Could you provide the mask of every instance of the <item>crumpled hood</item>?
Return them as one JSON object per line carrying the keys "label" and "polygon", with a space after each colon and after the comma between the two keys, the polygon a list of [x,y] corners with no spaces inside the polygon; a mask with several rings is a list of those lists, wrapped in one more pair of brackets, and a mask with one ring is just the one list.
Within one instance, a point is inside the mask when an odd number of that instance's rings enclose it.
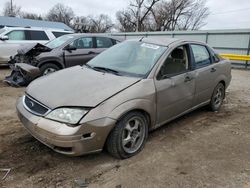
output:
{"label": "crumpled hood", "polygon": [[39,78],[32,82],[27,88],[26,93],[38,101],[52,109],[59,107],[66,106],[73,106],[92,107],[96,106],[105,100],[116,94],[122,90],[132,85],[140,80],[140,78],[136,78],[121,76],[114,75],[112,74],[99,72],[88,68],[79,66],[74,67],[70,68],[59,71],[50,75]]}
{"label": "crumpled hood", "polygon": [[17,51],[18,54],[21,55],[29,55],[33,56],[31,55],[35,56],[41,53],[46,52],[50,52],[52,49],[46,46],[39,43],[31,43],[33,44],[28,44],[18,50]]}

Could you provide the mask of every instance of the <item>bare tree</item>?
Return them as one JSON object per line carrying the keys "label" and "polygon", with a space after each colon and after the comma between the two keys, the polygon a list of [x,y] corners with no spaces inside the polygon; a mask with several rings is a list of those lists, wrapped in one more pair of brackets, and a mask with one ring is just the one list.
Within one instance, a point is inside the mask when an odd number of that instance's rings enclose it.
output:
{"label": "bare tree", "polygon": [[6,2],[3,10],[3,15],[6,16],[12,17],[16,17],[21,15],[21,7],[14,4],[13,3],[11,0],[10,2]]}
{"label": "bare tree", "polygon": [[118,29],[121,31],[128,31],[126,32],[135,31],[154,31],[177,30],[185,30],[189,29],[193,30],[201,28],[205,24],[204,20],[206,19],[209,14],[209,10],[206,6],[206,0],[134,0],[126,10],[120,11],[117,12],[116,16],[118,24]]}
{"label": "bare tree", "polygon": [[148,24],[145,24],[149,18],[151,13],[152,8],[154,7],[156,3],[160,1],[161,0],[133,0],[127,9],[123,11],[118,11],[116,15],[118,23],[118,28],[123,31],[144,31],[148,29]]}
{"label": "bare tree", "polygon": [[40,15],[33,13],[24,12],[22,13],[21,14],[22,19],[23,18],[30,19],[39,20],[43,20],[43,17]]}
{"label": "bare tree", "polygon": [[74,13],[72,9],[72,8],[69,7],[64,5],[64,4],[59,3],[57,4],[49,10],[49,11],[46,17],[47,20],[52,21],[62,22],[68,25],[70,25],[71,20],[74,18]]}
{"label": "bare tree", "polygon": [[74,29],[78,32],[86,32],[97,33],[101,33],[110,32],[114,25],[112,22],[111,18],[107,15],[101,14],[97,16],[86,16],[88,17],[83,16],[79,17],[75,17],[73,25]]}
{"label": "bare tree", "polygon": [[132,32],[136,30],[136,20],[135,20],[133,15],[131,15],[129,11],[118,11],[116,14],[116,18],[118,22],[118,24],[116,26],[119,31],[126,32]]}
{"label": "bare tree", "polygon": [[90,32],[95,33],[103,33],[111,31],[111,29],[113,26],[114,25],[111,20],[109,16],[104,14],[100,14],[99,16],[89,16],[90,24]]}
{"label": "bare tree", "polygon": [[190,29],[191,30],[195,30],[200,28],[205,24],[204,21],[207,17],[209,15],[209,11],[207,7],[205,6],[206,2],[206,0],[173,0],[169,1],[164,1],[159,4],[152,9],[152,15],[154,19],[154,22],[150,23],[153,25],[151,27],[158,31],[163,30],[186,30]]}
{"label": "bare tree", "polygon": [[198,0],[194,1],[187,12],[180,20],[177,24],[178,24],[178,29],[183,30],[197,30],[199,29],[206,24],[204,21],[207,18],[209,14],[209,9],[205,6],[206,2],[206,0]]}

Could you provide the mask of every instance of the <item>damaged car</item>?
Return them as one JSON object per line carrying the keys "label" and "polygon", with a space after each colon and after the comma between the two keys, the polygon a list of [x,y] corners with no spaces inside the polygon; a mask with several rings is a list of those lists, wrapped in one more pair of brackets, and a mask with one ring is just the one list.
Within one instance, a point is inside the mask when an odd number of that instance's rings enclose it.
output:
{"label": "damaged car", "polygon": [[23,86],[28,85],[31,81],[40,76],[49,74],[64,68],[71,67],[77,65],[81,65],[85,64],[90,60],[108,48],[120,42],[120,39],[100,35],[86,34],[68,34],[57,38],[49,42],[44,45],[37,43],[28,45],[21,49],[19,49],[17,54],[12,58],[9,63],[12,70],[11,74],[6,77],[4,81],[13,86]]}
{"label": "damaged car", "polygon": [[231,70],[230,61],[220,57],[205,43],[174,39],[156,39],[144,38],[129,40],[118,44],[99,55],[83,66],[77,66],[59,71],[33,81],[27,88],[25,94],[17,101],[17,112],[22,123],[32,136],[57,152],[71,156],[77,156],[100,151],[105,147],[112,156],[122,159],[132,157],[142,150],[146,142],[149,131],[157,128],[178,117],[202,106],[208,105],[214,112],[219,110],[225,97],[225,91],[231,80]]}

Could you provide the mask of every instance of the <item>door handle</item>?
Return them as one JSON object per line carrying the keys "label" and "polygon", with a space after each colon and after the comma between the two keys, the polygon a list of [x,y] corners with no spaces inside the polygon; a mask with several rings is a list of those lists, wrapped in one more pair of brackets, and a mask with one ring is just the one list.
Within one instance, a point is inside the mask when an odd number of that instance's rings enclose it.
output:
{"label": "door handle", "polygon": [[88,54],[90,55],[91,54],[95,54],[95,52],[91,51],[89,51]]}
{"label": "door handle", "polygon": [[216,68],[212,67],[214,68],[211,68],[210,72],[216,72]]}
{"label": "door handle", "polygon": [[192,80],[193,78],[189,76],[186,76],[184,80],[184,82],[188,82]]}

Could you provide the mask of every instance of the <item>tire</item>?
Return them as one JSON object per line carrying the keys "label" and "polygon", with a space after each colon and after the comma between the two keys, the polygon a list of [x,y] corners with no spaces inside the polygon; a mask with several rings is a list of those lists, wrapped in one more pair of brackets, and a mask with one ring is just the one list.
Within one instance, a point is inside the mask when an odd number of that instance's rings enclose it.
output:
{"label": "tire", "polygon": [[40,67],[41,75],[44,75],[42,76],[50,74],[59,70],[60,68],[56,65],[51,63],[47,63],[45,64]]}
{"label": "tire", "polygon": [[118,121],[116,125],[112,131],[111,132],[108,138],[106,143],[106,147],[109,153],[113,156],[120,159],[125,159],[133,156],[140,152],[143,148],[145,144],[148,134],[148,123],[147,119],[142,113],[135,111],[133,111],[122,117],[120,121]]}
{"label": "tire", "polygon": [[225,86],[221,83],[219,83],[215,88],[213,92],[209,106],[212,111],[218,111],[220,108],[222,104],[225,97]]}

